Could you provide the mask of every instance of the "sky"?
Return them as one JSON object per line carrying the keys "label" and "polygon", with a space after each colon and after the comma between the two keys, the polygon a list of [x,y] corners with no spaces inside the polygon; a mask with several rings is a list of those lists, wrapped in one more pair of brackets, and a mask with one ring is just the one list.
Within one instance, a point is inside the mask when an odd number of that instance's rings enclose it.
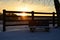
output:
{"label": "sky", "polygon": [[11,10],[14,11],[12,10],[19,11],[31,11],[44,12],[55,12],[55,9],[53,0],[0,0],[0,11],[1,13],[3,9],[10,10]]}

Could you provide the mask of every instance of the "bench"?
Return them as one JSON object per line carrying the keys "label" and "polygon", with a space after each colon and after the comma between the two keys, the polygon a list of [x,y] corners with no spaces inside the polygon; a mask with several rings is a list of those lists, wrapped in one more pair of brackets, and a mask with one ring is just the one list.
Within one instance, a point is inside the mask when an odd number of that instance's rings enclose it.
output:
{"label": "bench", "polygon": [[29,28],[31,32],[33,32],[37,29],[35,28],[44,28],[46,30],[44,31],[49,31],[49,21],[48,20],[44,20],[36,21],[31,20],[29,23]]}

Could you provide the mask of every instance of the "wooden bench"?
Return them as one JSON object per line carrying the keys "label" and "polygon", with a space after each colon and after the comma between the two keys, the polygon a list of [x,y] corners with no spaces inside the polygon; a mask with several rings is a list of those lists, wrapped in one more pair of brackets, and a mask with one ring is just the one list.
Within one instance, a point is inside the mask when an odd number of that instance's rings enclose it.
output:
{"label": "wooden bench", "polygon": [[49,21],[48,20],[44,20],[36,21],[31,20],[29,23],[29,27],[31,32],[34,32],[36,28],[44,28],[46,30],[44,31],[49,31]]}

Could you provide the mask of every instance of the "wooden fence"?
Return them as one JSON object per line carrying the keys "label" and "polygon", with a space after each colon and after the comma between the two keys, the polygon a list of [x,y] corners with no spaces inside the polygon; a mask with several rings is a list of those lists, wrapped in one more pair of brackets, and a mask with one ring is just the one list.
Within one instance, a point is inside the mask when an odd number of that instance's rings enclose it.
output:
{"label": "wooden fence", "polygon": [[[28,14],[31,14],[31,16],[28,16],[28,17],[31,17],[31,20],[33,20],[33,21],[41,21],[41,20],[34,20],[34,17],[36,17],[36,18],[49,18],[48,20],[53,22],[50,23],[53,24],[53,27],[55,25],[56,22],[55,21],[57,21],[56,18],[58,18],[55,16],[56,13],[53,12],[53,13],[41,13],[41,12],[34,12],[34,11],[31,11],[31,12],[24,12]],[[6,22],[7,20],[6,20],[6,13],[23,13],[23,11],[7,11],[7,10],[3,10],[3,32],[6,31],[6,26],[10,26],[10,25],[6,25]],[[52,14],[53,16],[34,16],[34,14]],[[29,20],[8,20],[8,21],[12,21],[13,22],[13,21],[29,21]],[[14,16],[14,17],[21,17],[21,16]],[[24,24],[17,24],[17,25],[24,25]],[[25,24],[25,25],[29,25],[29,24]],[[10,16],[10,17],[13,17],[13,16]],[[50,18],[52,18],[50,19]],[[43,20],[42,21],[43,21]]]}

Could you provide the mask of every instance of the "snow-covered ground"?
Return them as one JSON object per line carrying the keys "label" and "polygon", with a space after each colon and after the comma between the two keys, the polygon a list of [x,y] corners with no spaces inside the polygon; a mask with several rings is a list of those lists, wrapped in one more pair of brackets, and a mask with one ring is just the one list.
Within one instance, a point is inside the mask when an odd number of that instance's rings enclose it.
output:
{"label": "snow-covered ground", "polygon": [[55,30],[55,28],[51,28],[50,31],[50,32],[37,31],[32,33],[31,31],[30,33],[28,26],[7,26],[6,28],[6,32],[2,32],[2,28],[3,26],[4,25],[0,24],[0,40],[60,40],[60,28],[56,28]]}
{"label": "snow-covered ground", "polygon": [[[6,26],[6,32],[11,31],[18,31],[21,30],[19,31],[24,30],[29,30],[28,26],[26,25],[22,26]],[[0,31],[1,33],[3,29],[3,25],[1,24],[0,24]]]}
{"label": "snow-covered ground", "polygon": [[[26,25],[22,26],[6,26],[6,31],[16,31],[21,30],[19,31],[24,30],[29,30],[28,26]],[[2,32],[3,28],[3,23],[4,22],[0,21],[0,32]],[[19,24],[19,22],[8,22],[10,23],[6,23],[9,24]]]}
{"label": "snow-covered ground", "polygon": [[0,32],[0,40],[60,40],[60,29],[54,29],[50,30],[50,32],[41,32],[37,31],[39,32],[34,32],[32,33],[26,30],[24,31],[16,31],[4,32]]}

